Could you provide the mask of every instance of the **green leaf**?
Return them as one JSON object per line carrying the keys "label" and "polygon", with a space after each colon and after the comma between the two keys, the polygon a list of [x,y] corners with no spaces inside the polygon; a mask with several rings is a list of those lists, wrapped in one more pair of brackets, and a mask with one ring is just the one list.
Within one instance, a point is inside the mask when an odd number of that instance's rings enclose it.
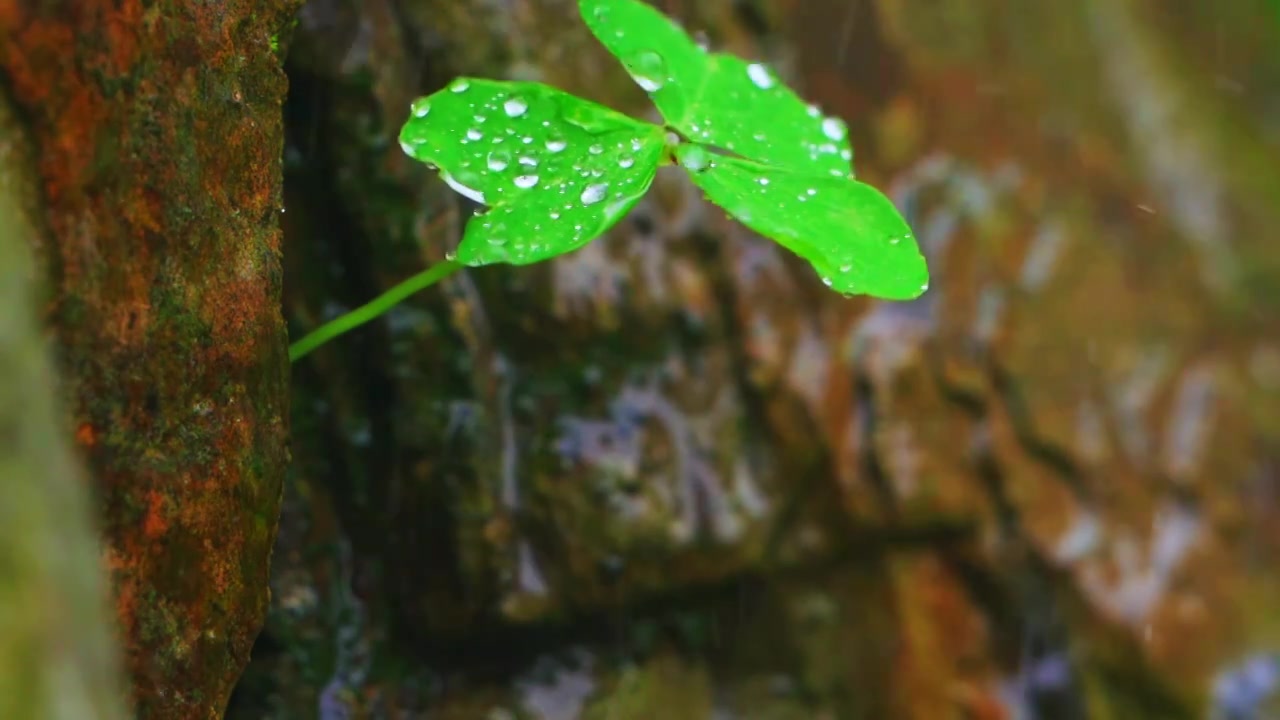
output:
{"label": "green leaf", "polygon": [[873,187],[849,178],[825,177],[793,172],[742,159],[713,154],[698,145],[684,145],[676,148],[677,160],[688,169],[694,182],[715,202],[748,227],[771,238],[809,261],[829,287],[844,294],[868,294],[887,299],[904,300],[916,298],[928,288],[928,270],[909,227],[889,199]]}
{"label": "green leaf", "polygon": [[619,58],[637,83],[648,92],[667,122],[691,140],[718,147],[760,163],[788,168],[793,171],[840,177],[852,175],[852,153],[845,124],[837,118],[824,116],[817,107],[807,104],[781,82],[769,67],[725,54],[707,52],[692,41],[682,29],[651,6],[636,0],[579,0],[580,12],[590,29],[612,54]]}
{"label": "green leaf", "polygon": [[400,135],[401,148],[411,157],[438,167],[444,180],[457,191],[490,209],[469,221],[455,259],[468,267],[500,262],[522,265],[542,261],[580,248],[620,220],[646,192],[664,155],[664,130],[540,83],[459,78],[441,91],[415,101]]}

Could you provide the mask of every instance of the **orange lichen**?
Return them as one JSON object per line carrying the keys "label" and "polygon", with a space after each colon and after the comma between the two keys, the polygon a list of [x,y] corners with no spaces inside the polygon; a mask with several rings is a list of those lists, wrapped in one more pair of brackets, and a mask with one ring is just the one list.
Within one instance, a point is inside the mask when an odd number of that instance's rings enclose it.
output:
{"label": "orange lichen", "polygon": [[78,425],[76,430],[75,437],[76,443],[81,446],[87,448],[92,448],[97,442],[97,433],[92,424],[86,422]]}
{"label": "orange lichen", "polygon": [[[273,3],[228,2],[208,7],[174,1],[145,5],[138,0],[0,6],[0,67],[39,144],[39,169],[52,239],[47,262],[57,280],[51,314],[66,362],[76,433],[103,498],[107,564],[111,575],[140,717],[218,717],[263,617],[272,529],[263,532],[260,517],[275,517],[284,464],[285,355],[278,266],[281,123],[279,109],[285,86],[277,58],[265,42],[295,5],[291,0]],[[240,99],[201,89],[239,88]]]}

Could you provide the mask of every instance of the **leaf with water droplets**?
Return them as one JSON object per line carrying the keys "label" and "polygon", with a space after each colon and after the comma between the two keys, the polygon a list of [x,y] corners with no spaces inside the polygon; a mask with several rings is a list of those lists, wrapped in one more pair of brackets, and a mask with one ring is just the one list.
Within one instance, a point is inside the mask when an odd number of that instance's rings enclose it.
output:
{"label": "leaf with water droplets", "polygon": [[852,175],[852,151],[843,121],[825,116],[814,106],[807,104],[781,82],[774,70],[762,63],[746,61],[732,55],[706,52],[678,26],[650,5],[634,0],[579,0],[580,12],[590,29],[612,54],[619,58],[633,78],[650,96],[667,122],[693,141],[721,148],[764,164],[785,167],[792,171],[840,177]]}
{"label": "leaf with water droplets", "polygon": [[928,287],[928,270],[911,231],[891,201],[874,187],[850,178],[825,177],[775,168],[744,159],[709,153],[705,148],[685,144],[676,150],[678,162],[689,170],[693,181],[715,202],[748,227],[773,239],[810,262],[828,286],[844,294],[868,294],[887,299],[906,300],[920,296]]}
{"label": "leaf with water droplets", "polygon": [[416,100],[400,135],[401,146],[412,158],[439,168],[442,178],[456,191],[489,208],[468,223],[455,260],[473,266],[493,263],[530,264],[578,249],[619,221],[649,188],[664,151],[664,130],[540,83],[492,81],[462,77],[434,95]]}
{"label": "leaf with water droplets", "polygon": [[647,91],[667,122],[692,142],[677,145],[676,157],[710,198],[743,223],[772,238],[808,260],[831,288],[846,294],[868,294],[891,299],[914,299],[927,289],[928,269],[907,224],[889,200],[873,187],[853,180],[852,152],[845,123],[800,100],[767,65],[703,49],[670,19],[639,0],[578,0],[582,16],[597,38],[620,60],[640,86]]}

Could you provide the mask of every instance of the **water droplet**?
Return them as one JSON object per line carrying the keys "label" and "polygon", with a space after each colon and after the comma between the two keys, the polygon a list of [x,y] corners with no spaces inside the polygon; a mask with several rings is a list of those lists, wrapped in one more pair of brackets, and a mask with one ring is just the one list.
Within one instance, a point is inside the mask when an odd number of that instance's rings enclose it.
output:
{"label": "water droplet", "polygon": [[554,138],[546,141],[546,148],[553,153],[559,153],[566,149],[568,143],[564,140],[559,138]]}
{"label": "water droplet", "polygon": [[584,205],[591,205],[599,202],[605,198],[608,188],[608,183],[598,183],[587,186],[581,194],[580,199]]}
{"label": "water droplet", "polygon": [[446,172],[442,172],[441,177],[447,184],[457,192],[480,204],[485,204],[485,197],[483,192],[470,187],[459,181]]}
{"label": "water droplet", "polygon": [[822,132],[829,138],[833,140],[842,140],[845,136],[846,131],[844,123],[837,118],[830,117],[823,119],[822,126]]}
{"label": "water droplet", "polygon": [[663,87],[667,80],[667,71],[665,61],[661,55],[651,50],[644,50],[632,57],[628,64],[628,69],[634,80],[647,92],[655,92]]}
{"label": "water droplet", "polygon": [[833,278],[823,276],[822,279],[823,284],[829,287],[833,287]]}
{"label": "water droplet", "polygon": [[807,112],[808,116],[813,118],[817,118],[821,116],[821,109],[816,105],[811,104],[807,108]]}
{"label": "water droplet", "polygon": [[523,166],[532,168],[536,168],[539,164],[537,159],[532,157],[520,157],[519,160],[519,164]]}
{"label": "water droplet", "polygon": [[815,196],[817,193],[816,189],[812,188],[808,188],[805,193],[810,196]]}
{"label": "water droplet", "polygon": [[748,64],[747,71],[748,75],[752,83],[758,88],[762,90],[767,90],[773,88],[776,82],[769,70],[762,64],[758,63]]}
{"label": "water droplet", "polygon": [[760,177],[757,182],[762,186],[767,186],[770,182],[769,178]]}
{"label": "water droplet", "polygon": [[411,108],[412,115],[417,118],[424,118],[430,113],[430,102],[428,98],[424,97],[423,98],[419,98],[412,103]]}
{"label": "water droplet", "polygon": [[447,251],[445,256],[446,260],[452,262],[456,260],[457,255],[455,251],[449,250],[451,251]]}
{"label": "water droplet", "polygon": [[519,117],[525,114],[528,109],[528,103],[519,97],[514,97],[504,102],[503,107],[506,114],[510,117]]}
{"label": "water droplet", "polygon": [[415,149],[408,143],[402,140],[400,143],[403,152],[411,157],[415,156]]}
{"label": "water droplet", "polygon": [[554,211],[550,213],[550,215],[551,219],[556,220],[560,218],[560,213],[558,212],[554,212]]}
{"label": "water droplet", "polygon": [[849,273],[852,269],[852,264],[844,264],[839,267],[841,273]]}
{"label": "water droplet", "polygon": [[927,291],[929,288],[929,283],[927,282],[922,284],[921,289],[922,292]]}
{"label": "water droplet", "polygon": [[521,138],[522,143],[527,145],[533,143],[533,138],[528,136]]}
{"label": "water droplet", "polygon": [[681,164],[692,172],[701,172],[711,165],[711,159],[710,154],[705,148],[695,145],[691,145],[683,154],[681,158]]}
{"label": "water droplet", "polygon": [[504,170],[509,166],[511,157],[510,154],[504,151],[495,151],[488,154],[487,165],[489,169],[496,172],[500,172]]}
{"label": "water droplet", "polygon": [[603,153],[604,149],[602,145],[598,144],[594,144],[589,147],[590,154],[594,155],[598,155]]}
{"label": "water droplet", "polygon": [[476,141],[483,139],[483,134],[475,129],[470,129],[466,132],[466,136],[469,140]]}
{"label": "water droplet", "polygon": [[624,169],[628,169],[632,167],[635,163],[634,159],[628,156],[623,156],[625,157],[620,158],[618,162],[619,166]]}
{"label": "water droplet", "polygon": [[898,245],[900,243],[901,239],[900,237],[894,237],[890,239],[890,244],[894,245]]}
{"label": "water droplet", "polygon": [[516,186],[522,189],[528,189],[537,185],[539,178],[537,175],[522,175],[515,178],[514,182]]}
{"label": "water droplet", "polygon": [[454,93],[462,93],[469,89],[470,85],[469,80],[461,79],[456,81],[451,85],[450,90]]}

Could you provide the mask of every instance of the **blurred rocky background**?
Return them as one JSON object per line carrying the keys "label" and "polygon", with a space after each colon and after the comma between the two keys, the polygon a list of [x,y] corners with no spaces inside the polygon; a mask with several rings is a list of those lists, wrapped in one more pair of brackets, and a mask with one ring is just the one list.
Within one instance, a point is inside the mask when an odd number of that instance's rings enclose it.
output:
{"label": "blurred rocky background", "polygon": [[[229,718],[407,718],[507,720],[690,720],[1271,718],[1280,714],[1280,95],[1280,13],[1260,0],[1208,3],[1107,0],[972,3],[961,0],[670,0],[655,3],[716,49],[770,62],[800,94],[850,122],[858,176],[886,190],[911,221],[935,275],[930,293],[905,305],[841,298],[822,287],[806,264],[722,216],[676,171],[661,172],[654,192],[608,237],[543,267],[469,270],[294,367],[293,462],[272,570],[271,615],[233,700]],[[460,75],[541,80],[642,117],[656,117],[638,88],[591,37],[568,0],[311,0],[302,9],[288,49],[285,168],[286,315],[295,336],[369,298],[454,248],[472,208],[393,141],[412,101]]]}

